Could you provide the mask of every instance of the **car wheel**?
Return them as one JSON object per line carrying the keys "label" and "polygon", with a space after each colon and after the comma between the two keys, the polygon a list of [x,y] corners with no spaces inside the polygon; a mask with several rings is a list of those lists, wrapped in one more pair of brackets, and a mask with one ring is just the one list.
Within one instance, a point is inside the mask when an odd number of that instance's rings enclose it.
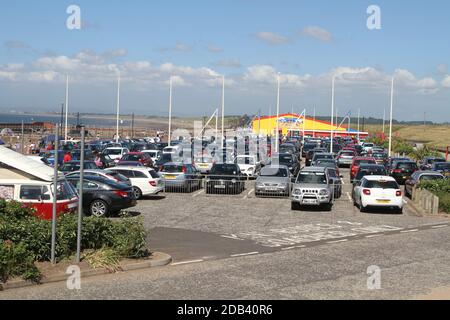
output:
{"label": "car wheel", "polygon": [[325,206],[325,211],[332,211],[333,204],[331,203],[327,203]]}
{"label": "car wheel", "polygon": [[403,215],[403,208],[397,208],[396,211],[396,213],[401,215],[402,213]]}
{"label": "car wheel", "polygon": [[133,190],[133,194],[135,198],[136,199],[140,199],[142,196],[142,192],[139,188],[135,187],[133,187],[132,192]]}
{"label": "car wheel", "polygon": [[104,201],[99,199],[95,200],[90,204],[90,214],[96,217],[103,217],[107,215],[109,210],[108,208],[108,204]]}
{"label": "car wheel", "polygon": [[362,201],[360,201],[359,208],[361,213],[362,213],[366,212],[367,208],[363,206]]}
{"label": "car wheel", "polygon": [[294,210],[295,211],[300,209],[300,207],[298,203],[296,202],[291,202],[291,210]]}

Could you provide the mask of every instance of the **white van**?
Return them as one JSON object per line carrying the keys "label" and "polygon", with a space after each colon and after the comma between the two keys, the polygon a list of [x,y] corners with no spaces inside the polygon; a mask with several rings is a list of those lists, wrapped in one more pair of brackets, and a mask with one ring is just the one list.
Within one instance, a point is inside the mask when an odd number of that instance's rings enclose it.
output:
{"label": "white van", "polygon": [[[36,216],[49,220],[52,218],[53,206],[53,189],[53,168],[49,167],[44,164],[28,158],[21,154],[1,146],[0,147],[0,199],[13,200],[24,204],[35,210]],[[58,179],[57,192],[57,215],[65,213],[76,212],[78,205],[78,197],[76,191],[66,180],[62,174]]]}

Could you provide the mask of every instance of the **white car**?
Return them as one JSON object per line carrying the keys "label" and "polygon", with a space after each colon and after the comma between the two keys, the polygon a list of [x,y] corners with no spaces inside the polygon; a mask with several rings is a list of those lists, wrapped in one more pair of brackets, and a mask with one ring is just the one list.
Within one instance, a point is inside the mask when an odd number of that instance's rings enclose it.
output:
{"label": "white car", "polygon": [[368,207],[383,208],[391,208],[396,209],[398,213],[402,213],[403,207],[404,205],[402,193],[400,187],[393,177],[387,176],[377,176],[366,176],[361,179],[354,188],[353,193],[353,201],[355,205],[359,207],[361,212],[364,212]]}
{"label": "white car", "polygon": [[212,167],[214,163],[214,158],[209,155],[199,155],[194,158],[194,165],[197,170],[204,174],[208,174],[211,170]]}
{"label": "white car", "polygon": [[140,152],[149,154],[154,164],[160,158],[162,154],[160,150],[143,150]]}
{"label": "white car", "polygon": [[259,173],[261,168],[261,164],[257,161],[257,157],[256,156],[248,155],[238,155],[235,159],[234,161],[239,167],[242,173],[250,177],[254,177]]}
{"label": "white car", "polygon": [[[112,171],[108,170],[98,169],[86,169],[88,170],[84,170],[84,176],[88,176],[103,177],[103,178],[111,180],[131,186],[131,181],[126,177],[117,172]],[[79,176],[80,176],[80,171],[76,171],[66,174],[66,177]]]}
{"label": "white car", "polygon": [[130,152],[129,149],[125,148],[117,147],[110,147],[103,150],[102,154],[109,156],[111,159],[117,162],[122,158],[122,156]]}
{"label": "white car", "polygon": [[179,145],[171,145],[173,146],[168,146],[163,149],[163,154],[170,154],[176,156],[181,156],[181,146]]}
{"label": "white car", "polygon": [[130,179],[134,194],[136,199],[140,199],[142,196],[155,195],[163,191],[164,189],[164,182],[156,171],[150,168],[144,167],[118,166],[107,170],[119,173]]}

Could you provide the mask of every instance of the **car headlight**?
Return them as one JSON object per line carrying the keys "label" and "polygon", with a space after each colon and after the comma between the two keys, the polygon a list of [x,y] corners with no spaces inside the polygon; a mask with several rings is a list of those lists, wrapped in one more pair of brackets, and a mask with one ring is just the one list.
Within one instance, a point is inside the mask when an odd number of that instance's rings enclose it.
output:
{"label": "car headlight", "polygon": [[233,184],[237,182],[237,180],[236,179],[232,179],[231,181]]}
{"label": "car headlight", "polygon": [[299,189],[295,189],[293,192],[294,195],[300,195],[301,194],[301,190]]}
{"label": "car headlight", "polygon": [[328,195],[328,190],[324,189],[322,189],[321,191],[320,189],[319,195],[324,196]]}
{"label": "car headlight", "polygon": [[263,183],[259,182],[257,182],[256,185],[256,187],[262,187],[265,185]]}

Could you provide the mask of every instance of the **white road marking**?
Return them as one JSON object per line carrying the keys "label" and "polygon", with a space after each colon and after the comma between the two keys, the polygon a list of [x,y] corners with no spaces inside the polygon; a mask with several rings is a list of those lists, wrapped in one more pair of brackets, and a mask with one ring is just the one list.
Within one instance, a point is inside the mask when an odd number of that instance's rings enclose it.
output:
{"label": "white road marking", "polygon": [[203,189],[199,191],[192,196],[193,198],[194,196],[194,198],[198,196],[204,192],[204,189]]}
{"label": "white road marking", "polygon": [[408,204],[408,201],[405,199],[403,199],[403,203],[406,204]]}
{"label": "white road marking", "polygon": [[377,234],[373,235],[368,235],[364,237],[366,238],[373,238],[377,237],[384,236],[384,234]]}
{"label": "white road marking", "polygon": [[346,192],[347,196],[349,201],[352,202],[352,199],[349,192]]}
{"label": "white road marking", "polygon": [[231,255],[231,257],[239,257],[253,255],[259,254],[259,252],[252,252],[248,253],[238,254]]}
{"label": "white road marking", "polygon": [[171,266],[182,265],[194,263],[204,262],[204,260],[202,259],[197,259],[199,260],[182,261],[183,262],[172,263]]}
{"label": "white road marking", "polygon": [[255,190],[256,189],[252,189],[248,192],[248,196],[250,196]]}
{"label": "white road marking", "polygon": [[408,233],[417,232],[420,230],[418,229],[414,229],[410,230],[405,230],[399,232],[401,233]]}
{"label": "white road marking", "polygon": [[438,225],[430,227],[436,229],[438,228],[441,228],[448,227],[448,225]]}
{"label": "white road marking", "polygon": [[337,243],[346,242],[349,240],[347,239],[343,239],[341,240],[330,241],[326,242],[329,244],[333,244]]}
{"label": "white road marking", "polygon": [[226,238],[227,238],[235,240],[239,240],[244,241],[245,239],[240,238],[236,235],[232,234],[230,235],[221,235],[221,237]]}
{"label": "white road marking", "polygon": [[291,250],[299,248],[304,248],[307,246],[301,245],[299,246],[295,246],[283,248],[280,250],[284,251]]}

